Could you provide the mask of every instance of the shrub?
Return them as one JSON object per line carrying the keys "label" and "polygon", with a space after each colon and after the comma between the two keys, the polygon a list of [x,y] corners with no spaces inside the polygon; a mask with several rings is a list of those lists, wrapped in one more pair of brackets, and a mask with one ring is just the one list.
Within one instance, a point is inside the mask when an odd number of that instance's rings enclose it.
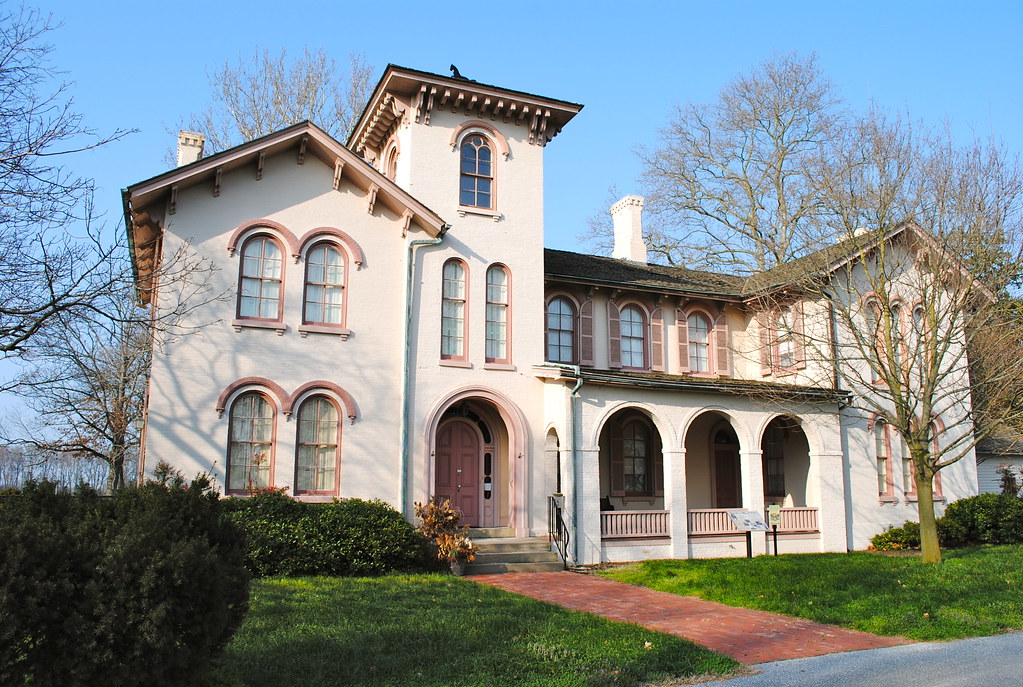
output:
{"label": "shrub", "polygon": [[461,561],[470,562],[474,560],[478,549],[468,537],[468,526],[460,525],[462,512],[452,506],[449,499],[439,502],[436,496],[432,496],[426,504],[418,502],[414,504],[415,515],[420,519],[418,530],[431,544],[431,548],[438,561],[452,563]]}
{"label": "shrub", "polygon": [[377,575],[392,571],[421,570],[424,557],[424,541],[401,515],[389,505],[379,500],[337,499],[330,503],[306,503],[295,500],[281,492],[268,492],[247,498],[229,499],[224,502],[231,518],[246,534],[246,566],[257,576],[334,575]]}
{"label": "shrub", "polygon": [[1010,544],[1023,543],[1023,501],[1013,496],[990,493],[985,493],[955,501],[948,506],[943,519],[960,544]]}
{"label": "shrub", "polygon": [[893,551],[920,548],[920,532],[918,522],[907,521],[900,527],[890,526],[880,533],[871,538],[870,542],[873,548],[880,551]]}
{"label": "shrub", "polygon": [[29,483],[22,491],[0,497],[0,572],[0,684],[79,685],[168,685],[199,684],[240,624],[248,607],[248,585],[239,530],[221,516],[219,497],[203,476],[186,485],[180,478],[119,491],[109,499],[84,486],[73,493],[58,490],[54,483]]}

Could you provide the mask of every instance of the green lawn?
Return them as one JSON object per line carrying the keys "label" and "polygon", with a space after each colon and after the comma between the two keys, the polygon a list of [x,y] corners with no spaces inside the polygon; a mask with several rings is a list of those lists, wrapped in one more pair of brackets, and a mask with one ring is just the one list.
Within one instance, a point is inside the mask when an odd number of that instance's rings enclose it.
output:
{"label": "green lawn", "polygon": [[334,578],[267,579],[254,581],[250,613],[227,652],[219,683],[227,685],[272,686],[297,683],[307,687],[332,685],[403,686],[535,685],[540,686],[634,685],[640,680],[655,681],[709,673],[724,674],[738,668],[737,662],[674,637],[568,610],[450,576],[422,575],[362,579]]}
{"label": "green lawn", "polygon": [[770,611],[885,635],[898,635],[921,640],[949,639],[988,635],[1023,629],[1023,546],[1001,546],[944,551],[944,561],[936,566],[921,563],[915,556],[896,556],[868,553],[765,556],[752,559],[738,559],[652,561],[615,568],[600,573],[611,579],[682,595],[690,595],[731,605]]}

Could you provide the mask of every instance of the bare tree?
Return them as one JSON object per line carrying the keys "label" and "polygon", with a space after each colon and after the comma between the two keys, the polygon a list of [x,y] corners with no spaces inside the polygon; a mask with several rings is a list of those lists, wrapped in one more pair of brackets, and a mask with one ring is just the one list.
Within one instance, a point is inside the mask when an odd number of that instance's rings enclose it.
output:
{"label": "bare tree", "polygon": [[93,181],[73,174],[64,164],[69,155],[116,140],[128,133],[120,129],[104,137],[85,127],[80,115],[73,112],[68,83],[58,81],[59,75],[47,61],[52,48],[43,40],[54,27],[51,17],[25,7],[0,13],[0,128],[0,271],[4,276],[0,283],[0,358],[19,353],[64,314],[91,310],[95,298],[111,289],[111,274],[103,267],[116,248],[107,244],[91,224]]}
{"label": "bare tree", "polygon": [[[815,56],[788,54],[771,58],[726,86],[713,104],[678,106],[668,125],[660,133],[660,144],[653,150],[642,148],[637,151],[645,169],[642,178],[649,218],[647,238],[652,253],[670,264],[742,274],[766,269],[819,248],[830,233],[821,221],[820,191],[814,170],[828,153],[845,117],[835,86],[820,73]],[[593,232],[603,234],[608,229],[598,223]]]}
{"label": "bare tree", "polygon": [[208,76],[212,94],[212,102],[206,109],[191,118],[189,127],[205,135],[209,152],[216,152],[271,133],[302,120],[311,120],[336,138],[343,140],[353,128],[370,95],[372,69],[361,54],[349,53],[347,70],[342,70],[321,48],[311,52],[307,47],[300,58],[289,59],[284,49],[278,56],[272,56],[266,49],[258,50],[248,62],[226,63]]}
{"label": "bare tree", "polygon": [[[825,193],[821,195],[835,227],[846,233],[841,243],[756,277],[765,286],[788,284],[790,293],[773,289],[774,311],[797,289],[807,301],[826,305],[826,317],[819,311],[816,323],[790,333],[802,339],[808,360],[836,362],[817,370],[819,384],[833,383],[852,392],[852,411],[869,418],[874,431],[889,431],[893,452],[900,453],[917,498],[924,561],[941,560],[933,503],[933,483],[940,470],[970,455],[978,440],[1003,428],[1023,425],[1023,406],[1018,402],[1023,386],[1019,307],[1008,296],[1019,282],[1023,245],[1023,175],[1016,159],[993,142],[977,141],[965,146],[956,145],[947,129],[931,129],[874,111],[849,131],[849,143],[821,174]],[[878,471],[894,470],[895,454]]]}

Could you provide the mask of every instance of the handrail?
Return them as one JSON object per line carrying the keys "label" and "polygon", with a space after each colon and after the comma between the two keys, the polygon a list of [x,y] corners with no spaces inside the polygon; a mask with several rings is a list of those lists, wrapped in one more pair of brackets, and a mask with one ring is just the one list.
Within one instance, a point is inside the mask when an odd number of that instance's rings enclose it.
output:
{"label": "handrail", "polygon": [[557,543],[556,544],[566,570],[569,568],[569,565],[567,553],[569,549],[570,539],[570,532],[564,521],[562,513],[562,509],[556,497],[552,495],[548,497],[548,532],[550,540]]}

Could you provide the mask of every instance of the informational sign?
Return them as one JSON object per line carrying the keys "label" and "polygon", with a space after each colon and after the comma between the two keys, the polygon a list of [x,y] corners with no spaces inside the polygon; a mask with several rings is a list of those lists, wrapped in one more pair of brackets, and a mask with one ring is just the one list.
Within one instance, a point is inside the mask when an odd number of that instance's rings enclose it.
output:
{"label": "informational sign", "polygon": [[738,530],[747,532],[754,531],[768,531],[769,527],[759,512],[755,511],[729,511],[729,515]]}
{"label": "informational sign", "polygon": [[778,504],[770,504],[768,507],[768,524],[772,526],[781,526],[781,506]]}

